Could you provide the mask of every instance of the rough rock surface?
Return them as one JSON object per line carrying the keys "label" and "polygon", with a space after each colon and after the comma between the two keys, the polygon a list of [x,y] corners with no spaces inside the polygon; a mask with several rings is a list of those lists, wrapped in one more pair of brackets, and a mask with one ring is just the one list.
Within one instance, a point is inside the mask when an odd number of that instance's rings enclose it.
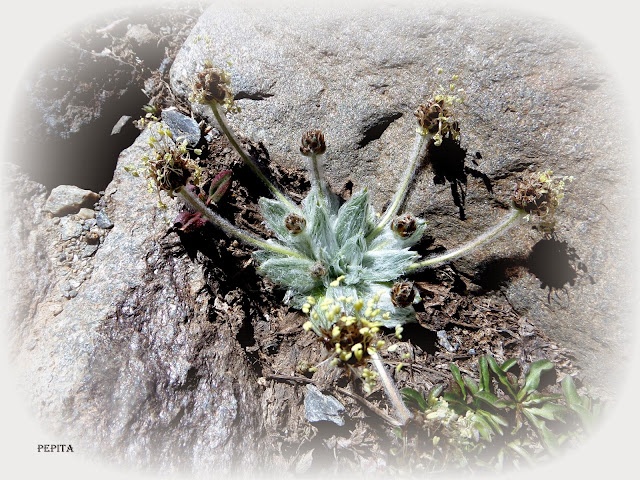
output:
{"label": "rough rock surface", "polygon": [[[98,229],[102,237],[97,249],[73,215],[57,219],[43,211],[45,189],[17,174],[7,188],[14,194],[10,209],[25,214],[11,219],[9,242],[15,250],[9,268],[20,281],[13,286],[14,305],[12,350],[26,396],[35,400],[35,412],[51,430],[74,440],[86,451],[100,450],[104,459],[164,472],[227,473],[237,470],[255,470],[261,467],[261,411],[255,388],[255,376],[241,352],[231,326],[243,319],[212,321],[212,293],[208,290],[201,265],[185,260],[187,255],[176,234],[167,234],[167,220],[176,212],[157,209],[157,198],[146,190],[145,180],[124,171],[125,165],[138,165],[147,146],[148,132],[122,154],[112,182],[105,193],[104,204],[113,223],[112,230]],[[85,246],[94,250],[89,256],[63,254],[82,236]],[[77,227],[66,238],[62,220]],[[231,310],[221,297],[214,302]]]}
{"label": "rough rock surface", "polygon": [[359,8],[343,8],[340,13],[310,6],[272,9],[213,6],[202,16],[170,70],[174,91],[187,97],[196,72],[207,59],[228,71],[241,113],[229,116],[233,127],[251,141],[264,143],[272,162],[304,168],[297,148],[302,131],[321,127],[327,140],[326,173],[333,188],[343,193],[369,186],[378,212],[391,197],[413,142],[414,110],[439,83],[447,85],[451,75],[458,74],[467,99],[459,114],[462,131],[461,149],[433,155],[431,164],[419,172],[405,208],[429,220],[433,246],[454,247],[499,219],[519,173],[543,168],[575,178],[559,213],[556,238],[541,244],[542,236],[528,228],[516,229],[485,249],[453,264],[468,278],[470,287],[484,289],[503,288],[510,302],[548,334],[574,352],[590,382],[602,393],[619,381],[612,372],[613,359],[625,359],[628,346],[623,333],[632,302],[624,280],[632,270],[626,256],[629,234],[622,217],[628,206],[630,156],[624,130],[613,135],[607,118],[622,118],[624,112],[603,60],[594,56],[588,45],[549,21],[512,15],[478,7],[463,10],[430,8],[403,1],[402,7],[371,6],[364,16]]}

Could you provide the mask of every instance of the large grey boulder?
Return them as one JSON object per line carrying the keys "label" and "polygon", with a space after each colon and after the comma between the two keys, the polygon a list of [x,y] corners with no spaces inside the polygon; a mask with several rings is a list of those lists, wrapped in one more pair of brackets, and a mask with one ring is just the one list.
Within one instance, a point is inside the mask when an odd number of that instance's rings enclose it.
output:
{"label": "large grey boulder", "polygon": [[[173,64],[171,76],[173,90],[187,98],[195,75],[206,60],[228,71],[241,113],[230,115],[230,124],[247,139],[265,144],[272,161],[302,170],[304,163],[297,150],[301,133],[310,128],[322,128],[327,139],[326,174],[334,190],[370,188],[378,212],[391,197],[411,148],[414,126],[413,110],[439,85],[458,73],[468,99],[460,111],[464,167],[458,150],[446,154],[459,166],[424,167],[417,175],[405,208],[428,219],[435,246],[453,247],[498,221],[520,172],[543,169],[575,177],[558,215],[557,239],[538,245],[541,235],[527,227],[514,230],[489,247],[453,265],[482,289],[502,287],[509,300],[545,332],[574,352],[589,381],[602,393],[618,381],[612,373],[612,361],[627,358],[629,345],[625,341],[625,324],[632,303],[624,282],[631,268],[626,254],[630,236],[623,217],[628,211],[630,158],[624,129],[611,130],[610,119],[624,116],[620,100],[602,59],[595,56],[588,45],[553,22],[476,7],[446,8],[415,2],[397,2],[390,6],[344,7],[340,12],[296,3],[280,8],[213,5],[201,18]],[[520,267],[517,278],[505,279],[509,267]],[[201,105],[193,108],[212,117]],[[465,195],[463,206],[455,198]]]}

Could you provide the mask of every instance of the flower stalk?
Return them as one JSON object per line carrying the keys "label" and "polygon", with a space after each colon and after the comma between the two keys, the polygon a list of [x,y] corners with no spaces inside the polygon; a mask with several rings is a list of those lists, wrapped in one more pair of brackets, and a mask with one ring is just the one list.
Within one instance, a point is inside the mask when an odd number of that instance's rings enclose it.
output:
{"label": "flower stalk", "polygon": [[401,395],[395,384],[389,376],[380,357],[377,352],[370,352],[370,358],[379,375],[380,380],[388,398],[393,405],[399,418],[400,425],[405,425],[413,416],[404,403]]}
{"label": "flower stalk", "polygon": [[231,145],[239,155],[243,161],[252,171],[266,186],[274,196],[288,206],[293,213],[299,211],[298,207],[279,190],[263,173],[253,158],[244,148],[229,126],[225,116],[220,110],[220,104],[215,101],[210,101],[205,103],[210,106],[218,124]]}
{"label": "flower stalk", "polygon": [[176,194],[188,205],[221,230],[230,237],[235,238],[256,248],[267,250],[277,254],[298,258],[306,258],[298,252],[275,243],[268,242],[240,228],[235,226],[207,207],[197,195],[183,186],[176,190]]}
{"label": "flower stalk", "polygon": [[390,206],[387,209],[376,226],[367,237],[368,241],[376,237],[385,227],[397,213],[405,199],[419,161],[425,156],[429,141],[433,138],[433,134],[418,132],[416,135],[413,149],[410,160],[404,172],[403,178]]}
{"label": "flower stalk", "polygon": [[507,231],[526,215],[525,211],[512,207],[509,215],[504,218],[501,222],[465,244],[453,250],[440,255],[433,256],[424,260],[411,264],[408,268],[409,273],[424,268],[431,267],[445,263],[468,254],[493,240]]}

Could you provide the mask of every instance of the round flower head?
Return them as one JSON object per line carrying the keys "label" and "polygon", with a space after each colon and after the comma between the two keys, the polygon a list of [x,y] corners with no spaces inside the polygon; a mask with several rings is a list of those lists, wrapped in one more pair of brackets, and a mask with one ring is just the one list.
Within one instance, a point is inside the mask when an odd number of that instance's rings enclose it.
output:
{"label": "round flower head", "polygon": [[311,277],[315,279],[319,279],[325,277],[327,273],[327,270],[325,265],[321,262],[317,262],[312,265],[310,269],[310,273]]}
{"label": "round flower head", "polygon": [[546,172],[531,173],[517,182],[515,191],[513,197],[513,202],[516,208],[524,211],[528,214],[534,214],[540,216],[552,216],[564,195],[565,178],[557,179],[553,178],[551,170]]}
{"label": "round flower head", "polygon": [[412,215],[408,213],[397,217],[391,222],[390,228],[398,235],[403,238],[406,238],[410,236],[417,230],[417,225],[416,218]]}
{"label": "round flower head", "polygon": [[233,100],[233,96],[229,87],[230,81],[228,75],[224,72],[220,72],[214,69],[211,63],[207,61],[202,72],[198,73],[193,88],[193,96],[194,100],[200,103],[207,103],[214,102],[228,106],[232,104]]}
{"label": "round flower head", "polygon": [[293,213],[289,213],[285,218],[284,222],[286,227],[293,235],[297,235],[301,233],[305,229],[306,225],[306,220],[302,217]]}
{"label": "round flower head", "polygon": [[197,180],[199,176],[199,166],[189,157],[186,140],[176,143],[170,131],[162,125],[155,130],[159,138],[152,134],[149,140],[149,144],[153,149],[153,154],[143,156],[143,162],[147,170],[147,176],[158,191],[162,190],[171,195],[179,188],[186,185],[189,178],[193,176]]}
{"label": "round flower head", "polygon": [[324,136],[320,130],[312,130],[303,134],[302,137],[300,149],[301,153],[306,156],[309,156],[313,154],[319,155],[323,154],[326,150],[326,146]]}
{"label": "round flower head", "polygon": [[415,292],[414,287],[412,283],[407,281],[399,281],[394,284],[391,290],[391,300],[393,304],[397,307],[402,308],[406,308],[412,304],[415,297]]}

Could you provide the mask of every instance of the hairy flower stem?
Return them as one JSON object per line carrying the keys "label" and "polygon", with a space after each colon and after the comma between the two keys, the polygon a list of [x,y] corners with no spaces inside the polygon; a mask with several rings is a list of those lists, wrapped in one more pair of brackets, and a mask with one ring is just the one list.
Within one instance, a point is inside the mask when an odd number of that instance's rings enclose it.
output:
{"label": "hairy flower stem", "polygon": [[216,101],[207,103],[211,108],[219,126],[231,145],[241,157],[243,161],[252,171],[267,187],[276,198],[285,204],[293,212],[298,212],[299,208],[289,199],[266,177],[250,154],[244,149],[235,135],[229,126],[225,115],[221,113],[219,104]]}
{"label": "hairy flower stem", "polygon": [[311,154],[308,158],[308,168],[312,187],[317,186],[318,190],[318,194],[321,201],[325,201],[326,198],[328,198],[327,185],[322,176],[321,173],[320,163],[318,157],[319,155],[315,153],[311,153]]}
{"label": "hairy flower stem", "polygon": [[465,255],[491,241],[507,231],[520,219],[527,214],[522,210],[512,207],[510,214],[506,217],[498,224],[474,239],[452,251],[440,255],[434,256],[422,261],[411,264],[408,268],[409,273],[423,268],[435,266],[460,257]]}
{"label": "hairy flower stem", "polygon": [[245,243],[257,248],[271,251],[280,254],[298,258],[306,258],[298,252],[276,244],[267,242],[256,236],[244,230],[233,225],[210,209],[199,199],[197,195],[184,187],[180,187],[176,192],[179,197],[188,205],[221,230],[230,237],[235,238]]}
{"label": "hairy flower stem", "polygon": [[406,424],[408,420],[412,418],[413,416],[406,406],[402,399],[401,395],[395,384],[389,376],[377,352],[373,352],[370,356],[371,360],[379,375],[382,384],[389,399],[395,408],[400,420],[400,425]]}
{"label": "hairy flower stem", "polygon": [[433,135],[429,134],[416,133],[414,146],[410,161],[406,168],[401,182],[391,204],[381,218],[377,225],[366,239],[369,241],[376,237],[397,213],[406,197],[410,183],[413,178],[419,160],[425,156],[427,146]]}

